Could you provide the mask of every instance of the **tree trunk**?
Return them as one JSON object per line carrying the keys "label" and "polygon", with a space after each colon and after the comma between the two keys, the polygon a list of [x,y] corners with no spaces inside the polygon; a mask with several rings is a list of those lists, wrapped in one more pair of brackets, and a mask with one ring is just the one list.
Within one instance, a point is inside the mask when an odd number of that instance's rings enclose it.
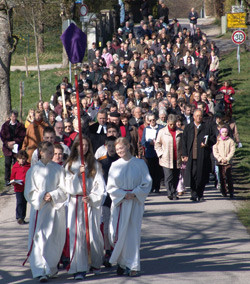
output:
{"label": "tree trunk", "polygon": [[38,14],[37,19],[37,30],[38,46],[38,50],[39,54],[45,53],[44,52],[45,49],[44,44],[44,19],[43,17],[44,5],[42,0],[39,4]]}
{"label": "tree trunk", "polygon": [[45,53],[44,52],[45,48],[44,47],[44,35],[43,37],[44,31],[44,24],[40,22],[39,24],[38,22],[38,30],[37,28],[38,34],[37,33],[38,41],[38,50],[39,54]]}
{"label": "tree trunk", "polygon": [[10,68],[12,49],[10,41],[12,37],[11,21],[11,15],[12,17],[11,9],[6,13],[6,9],[3,9],[5,3],[0,1],[1,6],[0,9],[0,102],[1,100],[0,109],[0,127],[5,122],[7,118],[11,108],[10,84]]}
{"label": "tree trunk", "polygon": [[38,39],[36,25],[35,17],[33,7],[32,9],[33,25],[34,36],[35,42],[36,58],[37,64],[38,76],[38,80],[39,96],[39,100],[42,100],[42,95],[41,80],[40,67],[39,58],[38,43]]}

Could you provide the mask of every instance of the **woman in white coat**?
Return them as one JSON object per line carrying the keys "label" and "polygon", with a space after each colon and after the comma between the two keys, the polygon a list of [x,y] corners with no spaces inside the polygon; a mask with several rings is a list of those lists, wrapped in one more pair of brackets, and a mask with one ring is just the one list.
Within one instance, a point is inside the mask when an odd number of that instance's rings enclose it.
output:
{"label": "woman in white coat", "polygon": [[[99,273],[104,253],[104,247],[103,240],[100,229],[102,200],[105,189],[105,185],[100,165],[97,162],[94,157],[90,140],[87,136],[83,136],[82,144],[83,142],[84,165],[81,165],[80,152],[80,144],[78,138],[73,144],[70,155],[66,163],[65,169],[66,179],[65,177],[66,190],[69,195],[68,216],[68,225],[70,229],[70,264],[67,271],[71,274],[74,274],[74,278],[77,280],[81,280],[85,278],[86,273],[91,267],[95,274]],[[88,211],[91,258],[91,263],[88,263],[88,255],[86,237],[84,202],[88,204]],[[87,196],[83,198],[82,172],[85,172]]]}
{"label": "woman in white coat", "polygon": [[118,263],[117,274],[120,275],[126,273],[130,276],[137,276],[140,270],[140,251],[141,227],[144,210],[144,203],[151,189],[152,184],[152,180],[145,162],[132,156],[130,152],[130,144],[126,138],[118,138],[115,143],[116,151],[120,158],[120,159],[112,163],[109,173],[107,186],[107,190],[112,200],[110,226],[110,240],[114,247],[110,260],[109,260],[111,264]]}

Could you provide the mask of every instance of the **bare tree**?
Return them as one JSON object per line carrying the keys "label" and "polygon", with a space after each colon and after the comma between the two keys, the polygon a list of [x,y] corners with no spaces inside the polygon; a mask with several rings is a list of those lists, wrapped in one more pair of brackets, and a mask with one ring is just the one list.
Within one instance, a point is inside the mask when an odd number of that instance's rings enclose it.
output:
{"label": "bare tree", "polygon": [[0,0],[0,102],[1,100],[0,109],[1,114],[0,117],[0,124],[2,125],[5,121],[9,112],[11,107],[10,84],[10,72],[11,56],[15,49],[17,44],[18,40],[17,38],[13,36],[12,31],[13,31],[12,26],[12,12],[15,5],[15,1],[7,0]]}

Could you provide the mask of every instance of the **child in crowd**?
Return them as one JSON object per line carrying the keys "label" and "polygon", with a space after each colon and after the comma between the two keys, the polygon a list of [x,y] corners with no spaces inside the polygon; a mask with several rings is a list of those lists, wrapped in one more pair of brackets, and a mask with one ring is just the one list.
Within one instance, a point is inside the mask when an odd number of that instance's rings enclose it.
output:
{"label": "child in crowd", "polygon": [[63,165],[63,148],[61,144],[54,144],[54,155],[52,159],[52,161],[60,165]]}
{"label": "child in crowd", "polygon": [[[69,229],[67,225],[67,219],[68,207],[68,203],[67,200],[64,204],[65,208],[65,212],[66,218],[65,217],[66,223],[66,238],[65,243],[62,254],[60,262],[63,266],[63,268],[66,268],[68,266],[69,262],[70,255],[69,250]],[[63,166],[63,148],[61,144],[54,144],[54,155],[52,161],[62,166]]]}
{"label": "child in crowd", "polygon": [[45,141],[40,144],[39,158],[41,159],[27,172],[24,194],[26,199],[31,205],[29,233],[29,250],[28,255],[33,278],[37,278],[38,276],[40,282],[47,282],[49,277],[51,277],[56,274],[58,270],[57,267],[61,256],[65,241],[66,226],[65,219],[65,209],[64,205],[66,198],[64,179],[64,171],[62,167],[52,161],[54,150],[52,143]]}
{"label": "child in crowd", "polygon": [[[102,207],[103,227],[104,242],[104,246],[106,253],[104,257],[104,261],[103,263],[105,267],[110,267],[111,265],[109,261],[111,254],[111,247],[108,236],[109,225],[110,215],[111,199],[108,193]],[[103,176],[106,184],[107,184],[108,176],[109,171],[111,164],[119,158],[115,150],[115,143],[116,137],[112,136],[106,138],[105,143],[105,147],[108,153],[104,156],[99,158],[98,161],[101,163],[103,172]]]}
{"label": "child in crowd", "polygon": [[[234,155],[235,151],[235,145],[233,140],[229,136],[229,132],[227,127],[223,126],[220,130],[220,133],[218,137],[217,142],[213,147],[213,153],[216,160],[219,168],[219,172],[221,187],[221,192],[224,197],[226,197],[229,190],[230,198],[233,199],[234,197],[234,192],[232,174],[231,172],[232,168],[232,159]],[[228,187],[227,188],[226,181],[228,185]]]}
{"label": "child in crowd", "polygon": [[25,180],[26,174],[30,167],[30,163],[27,162],[28,158],[28,154],[24,150],[20,150],[17,155],[17,161],[13,166],[10,179],[13,180],[19,180],[19,182],[17,183],[13,183],[14,187],[14,191],[16,194],[16,215],[17,223],[21,225],[21,224],[25,224],[24,220],[26,216],[26,208],[27,202],[24,196],[24,190]]}

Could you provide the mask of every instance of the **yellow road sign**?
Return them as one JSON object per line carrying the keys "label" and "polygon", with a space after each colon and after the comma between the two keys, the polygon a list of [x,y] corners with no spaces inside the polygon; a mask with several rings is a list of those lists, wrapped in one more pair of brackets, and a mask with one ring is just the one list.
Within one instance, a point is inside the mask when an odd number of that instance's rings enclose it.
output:
{"label": "yellow road sign", "polygon": [[247,28],[246,23],[246,13],[229,13],[231,14],[227,14],[227,28],[232,29],[242,28],[243,29]]}

